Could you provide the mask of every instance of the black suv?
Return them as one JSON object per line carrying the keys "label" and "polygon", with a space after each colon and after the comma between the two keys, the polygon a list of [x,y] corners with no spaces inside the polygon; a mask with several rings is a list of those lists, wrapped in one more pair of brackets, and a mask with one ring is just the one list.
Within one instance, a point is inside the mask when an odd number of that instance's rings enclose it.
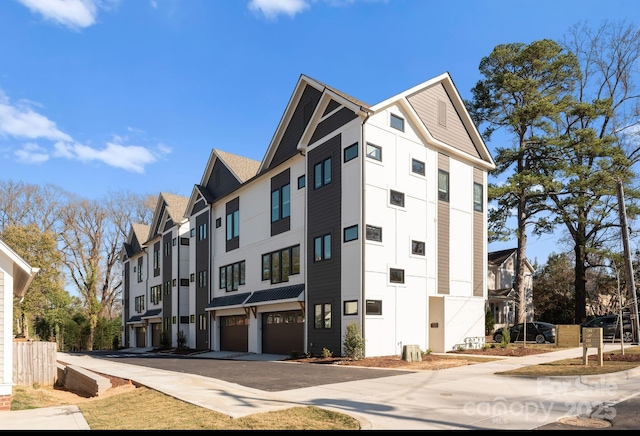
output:
{"label": "black suv", "polygon": [[[535,342],[541,344],[546,342],[555,343],[556,327],[554,324],[538,321],[528,322],[526,326],[526,338],[527,342]],[[510,342],[523,341],[525,336],[524,327],[523,323],[512,325],[509,329],[510,337]],[[503,329],[498,329],[493,336],[494,341],[500,343],[503,337]]]}
{"label": "black suv", "polygon": [[[620,320],[619,315],[611,314],[609,315],[601,316],[585,322],[581,324],[581,336],[582,334],[582,328],[586,327],[591,328],[603,328],[603,340],[611,340],[620,339]],[[633,335],[632,326],[629,314],[625,313],[623,316],[623,342],[633,342]]]}

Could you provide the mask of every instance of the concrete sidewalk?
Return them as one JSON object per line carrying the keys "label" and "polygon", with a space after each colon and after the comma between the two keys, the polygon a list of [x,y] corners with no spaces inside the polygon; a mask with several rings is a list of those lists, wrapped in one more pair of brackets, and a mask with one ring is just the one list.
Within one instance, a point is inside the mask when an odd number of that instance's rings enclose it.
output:
{"label": "concrete sidewalk", "polygon": [[[58,353],[59,360],[94,371],[128,379],[177,398],[236,418],[301,405],[312,405],[348,414],[359,420],[363,429],[425,430],[480,429],[522,430],[535,429],[564,417],[612,413],[617,403],[640,393],[640,369],[598,376],[540,378],[501,376],[494,373],[527,366],[582,356],[582,347],[529,356],[509,358],[442,370],[412,372],[407,374],[330,384],[276,392],[268,392],[213,378],[137,366],[89,356]],[[0,429],[35,429],[38,422],[28,417],[31,412],[35,417],[44,413],[49,416],[48,429],[85,428],[86,423],[69,409],[47,411],[0,412]],[[281,360],[285,356],[248,355],[234,356],[220,351],[197,355],[204,358],[233,358],[241,360]],[[620,344],[606,344],[604,352],[619,350]],[[286,365],[297,365],[292,362],[279,362],[286,372]]]}

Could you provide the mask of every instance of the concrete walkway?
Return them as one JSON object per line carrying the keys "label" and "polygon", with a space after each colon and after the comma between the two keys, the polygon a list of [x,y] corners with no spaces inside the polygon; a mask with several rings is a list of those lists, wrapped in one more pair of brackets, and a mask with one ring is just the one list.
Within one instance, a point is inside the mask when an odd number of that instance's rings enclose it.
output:
{"label": "concrete walkway", "polygon": [[[208,377],[142,367],[89,356],[58,353],[59,360],[94,371],[128,379],[177,398],[236,418],[252,414],[283,409],[298,405],[312,405],[348,414],[358,419],[363,429],[390,430],[431,430],[474,429],[530,430],[572,416],[604,418],[613,414],[617,403],[640,393],[640,369],[597,376],[540,378],[503,376],[494,373],[527,366],[582,356],[582,347],[523,357],[511,357],[489,362],[442,370],[413,372],[406,374],[274,392],[267,392]],[[36,422],[27,417],[31,412],[35,415],[43,412],[25,411],[21,412],[0,412],[0,429],[35,429]],[[69,409],[49,408],[49,429],[86,428]],[[266,359],[281,360],[284,356],[249,355],[233,356],[212,352],[198,357],[247,359],[262,360]],[[620,344],[606,344],[605,351],[620,350]],[[297,363],[279,362],[284,366]]]}

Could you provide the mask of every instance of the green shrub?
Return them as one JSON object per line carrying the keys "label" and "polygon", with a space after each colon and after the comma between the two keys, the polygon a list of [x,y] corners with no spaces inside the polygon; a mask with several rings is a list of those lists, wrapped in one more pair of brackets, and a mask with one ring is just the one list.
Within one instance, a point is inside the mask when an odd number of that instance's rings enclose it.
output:
{"label": "green shrub", "polygon": [[432,354],[432,350],[433,349],[429,348],[427,349],[420,354],[424,355],[428,355]]}
{"label": "green shrub", "polygon": [[327,358],[332,357],[333,353],[328,349],[327,348],[323,348],[322,352],[322,356],[325,358]]}
{"label": "green shrub", "polygon": [[345,337],[343,344],[346,356],[354,360],[358,360],[364,358],[364,342],[362,338],[360,327],[356,321],[350,321],[346,328]]}
{"label": "green shrub", "polygon": [[502,330],[502,337],[500,345],[501,348],[505,348],[509,345],[510,341],[510,331],[508,327],[503,327]]}
{"label": "green shrub", "polygon": [[299,351],[297,350],[292,350],[289,352],[289,356],[293,359],[297,359],[299,356]]}
{"label": "green shrub", "polygon": [[162,350],[166,350],[171,348],[171,341],[168,330],[163,330],[161,334],[160,341],[161,348]]}

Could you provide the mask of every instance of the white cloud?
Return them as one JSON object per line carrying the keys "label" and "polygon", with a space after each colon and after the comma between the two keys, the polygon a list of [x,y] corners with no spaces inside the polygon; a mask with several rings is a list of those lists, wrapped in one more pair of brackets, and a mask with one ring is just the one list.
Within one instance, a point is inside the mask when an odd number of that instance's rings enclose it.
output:
{"label": "white cloud", "polygon": [[[113,135],[113,140],[107,143],[105,148],[101,150],[77,143],[71,136],[63,132],[56,127],[56,123],[31,108],[37,104],[24,100],[13,106],[8,98],[0,89],[0,139],[25,139],[32,140],[13,152],[17,161],[30,164],[46,162],[51,157],[62,158],[84,162],[99,161],[109,166],[143,174],[146,165],[157,161],[159,157],[171,153],[171,149],[163,144],[158,144],[156,151],[144,147],[124,144],[130,139],[126,136]],[[54,143],[51,153],[41,144],[35,142],[50,141]]]}
{"label": "white cloud", "polygon": [[46,19],[63,25],[72,29],[84,28],[95,24],[99,8],[103,3],[99,0],[17,0],[33,12],[41,15]]}
{"label": "white cloud", "polygon": [[30,164],[38,164],[49,160],[49,155],[46,149],[34,143],[25,143],[22,148],[14,151],[14,154],[19,162]]}
{"label": "white cloud", "polygon": [[[158,160],[158,156],[147,148],[140,146],[130,145],[126,145],[110,142],[101,150],[77,143],[73,144],[56,143],[55,147],[56,149],[55,156],[79,160],[83,162],[99,161],[109,166],[137,173],[144,173],[145,166]],[[166,150],[160,149],[158,154],[166,154]]]}
{"label": "white cloud", "polygon": [[45,138],[51,140],[57,140],[70,141],[71,137],[57,128],[55,123],[39,113],[33,111],[29,104],[23,102],[17,105],[11,105],[8,98],[0,89],[0,137],[13,136],[11,137],[32,139]]}
{"label": "white cloud", "polygon": [[251,0],[248,5],[249,10],[260,12],[268,19],[274,19],[281,14],[286,14],[292,17],[301,12],[310,8],[306,0]]}

